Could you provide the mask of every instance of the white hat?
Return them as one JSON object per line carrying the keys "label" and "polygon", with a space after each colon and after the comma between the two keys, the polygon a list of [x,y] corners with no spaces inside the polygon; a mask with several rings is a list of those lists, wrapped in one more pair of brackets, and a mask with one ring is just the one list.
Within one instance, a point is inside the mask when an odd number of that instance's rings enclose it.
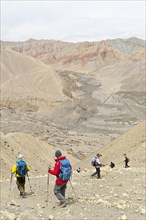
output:
{"label": "white hat", "polygon": [[19,154],[17,158],[19,160],[23,160],[24,158],[25,157],[21,154]]}

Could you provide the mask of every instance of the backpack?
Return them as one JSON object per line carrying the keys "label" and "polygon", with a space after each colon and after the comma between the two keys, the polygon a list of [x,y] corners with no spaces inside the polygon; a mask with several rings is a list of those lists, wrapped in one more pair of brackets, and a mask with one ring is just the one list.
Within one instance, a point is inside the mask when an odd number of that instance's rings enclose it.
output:
{"label": "backpack", "polygon": [[21,160],[17,162],[16,165],[17,169],[17,173],[19,176],[23,176],[27,174],[28,171],[26,162],[22,160]]}
{"label": "backpack", "polygon": [[59,174],[59,178],[63,180],[70,180],[72,171],[71,170],[70,161],[67,159],[65,159],[60,161],[59,160],[60,164],[61,173]]}
{"label": "backpack", "polygon": [[97,165],[96,158],[95,157],[91,159],[91,164],[92,166],[96,166]]}
{"label": "backpack", "polygon": [[125,162],[130,162],[130,159],[126,157],[125,158]]}

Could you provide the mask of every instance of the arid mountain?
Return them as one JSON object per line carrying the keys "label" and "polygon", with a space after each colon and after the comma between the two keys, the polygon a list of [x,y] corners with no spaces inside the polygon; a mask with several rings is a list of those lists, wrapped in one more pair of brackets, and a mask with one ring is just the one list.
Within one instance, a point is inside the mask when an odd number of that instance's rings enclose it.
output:
{"label": "arid mountain", "polygon": [[[23,53],[38,59],[45,63],[56,67],[60,70],[64,70],[76,71],[86,73],[96,73],[99,69],[103,67],[111,64],[115,64],[125,60],[130,59],[135,53],[139,53],[140,50],[144,51],[144,41],[137,38],[130,38],[126,40],[120,39],[110,40],[106,40],[98,42],[69,43],[59,41],[41,40],[35,40],[31,39],[27,41],[23,42],[6,42],[2,44],[20,53]],[[145,58],[142,56],[137,57],[137,61]]]}
{"label": "arid mountain", "polygon": [[[93,137],[92,141],[90,139],[89,144],[92,150],[100,146],[100,140],[98,146],[93,142],[100,138],[100,134],[106,140],[104,144],[112,138],[124,132],[145,119],[145,100],[146,96],[145,89],[145,41],[135,38],[130,38],[126,40],[119,39],[97,42],[67,43],[58,41],[40,40],[29,40],[25,42],[1,42],[1,76],[1,117],[2,115],[1,129],[5,134],[11,132],[20,132],[30,133],[35,136],[37,136],[49,143],[59,147],[62,144],[63,149],[74,150],[76,145],[82,152],[86,153],[85,142],[88,138]],[[74,131],[76,135],[67,135]],[[79,140],[76,138],[77,134]],[[54,132],[56,136],[53,136]]]}
{"label": "arid mountain", "polygon": [[[0,107],[1,113],[1,143],[1,220],[26,220],[63,219],[70,220],[79,219],[122,220],[145,219],[146,212],[145,203],[145,149],[146,145],[145,132],[146,125],[145,116],[145,41],[135,38],[125,40],[119,39],[98,42],[68,43],[57,41],[39,40],[31,40],[24,42],[1,42],[1,103]],[[49,186],[47,176],[47,169],[50,162],[54,163],[54,154],[57,148],[72,161],[73,175],[71,180],[68,184],[66,196],[67,200],[67,207],[61,210],[53,193],[55,178],[49,174]],[[31,166],[30,179],[26,179],[26,198],[22,200],[16,187],[15,179],[10,183],[11,168],[14,164],[19,153],[23,153],[26,160]],[[91,174],[96,170],[90,163],[92,158],[98,151],[102,156],[101,179],[91,178]],[[124,152],[130,159],[129,168],[124,168]],[[116,165],[114,169],[110,169],[109,164],[112,160]],[[77,167],[81,167],[81,173],[76,172]]]}

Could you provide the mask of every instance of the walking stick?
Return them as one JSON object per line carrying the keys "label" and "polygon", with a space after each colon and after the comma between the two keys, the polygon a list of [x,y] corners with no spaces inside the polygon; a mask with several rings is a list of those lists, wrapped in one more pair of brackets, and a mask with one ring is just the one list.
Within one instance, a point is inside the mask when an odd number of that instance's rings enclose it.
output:
{"label": "walking stick", "polygon": [[27,174],[28,180],[30,188],[31,193],[32,192],[32,188],[30,184],[30,181],[28,173]]}
{"label": "walking stick", "polygon": [[48,172],[47,185],[47,203],[48,205],[48,201],[49,189],[49,172]]}
{"label": "walking stick", "polygon": [[[47,171],[48,172],[47,185],[47,203],[48,205],[48,201],[49,191],[49,172]],[[49,168],[51,168],[51,164],[50,162]]]}
{"label": "walking stick", "polygon": [[11,173],[10,183],[9,192],[9,198],[10,196],[11,189],[12,181],[13,173]]}
{"label": "walking stick", "polygon": [[72,185],[71,180],[69,180],[72,190],[77,200],[78,200],[77,196],[74,190]]}

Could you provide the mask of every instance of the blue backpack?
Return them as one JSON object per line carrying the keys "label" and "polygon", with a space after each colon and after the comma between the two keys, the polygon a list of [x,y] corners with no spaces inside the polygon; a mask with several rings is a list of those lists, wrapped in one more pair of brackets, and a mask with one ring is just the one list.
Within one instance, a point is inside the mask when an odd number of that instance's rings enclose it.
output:
{"label": "blue backpack", "polygon": [[91,159],[91,164],[92,166],[96,166],[97,165],[96,158],[95,157]]}
{"label": "blue backpack", "polygon": [[60,161],[59,160],[60,164],[61,173],[59,174],[59,178],[63,180],[70,180],[72,171],[71,170],[70,161],[67,159],[65,159]]}
{"label": "blue backpack", "polygon": [[16,164],[17,170],[17,174],[20,176],[25,176],[26,175],[28,171],[26,162],[22,160],[18,161]]}

